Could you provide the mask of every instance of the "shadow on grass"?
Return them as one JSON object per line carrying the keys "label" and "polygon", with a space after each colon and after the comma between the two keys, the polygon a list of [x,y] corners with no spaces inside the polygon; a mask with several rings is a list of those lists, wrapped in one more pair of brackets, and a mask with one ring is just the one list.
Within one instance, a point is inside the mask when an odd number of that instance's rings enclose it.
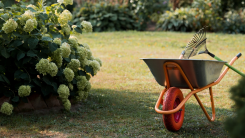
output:
{"label": "shadow on grass", "polygon": [[[232,112],[226,109],[216,108],[216,121],[211,123],[207,119],[198,104],[192,104],[187,102],[184,123],[180,131],[174,133],[166,130],[162,121],[162,115],[156,113],[154,109],[155,103],[158,97],[158,94],[156,94],[145,92],[140,93],[127,90],[118,91],[107,89],[93,89],[90,94],[86,102],[80,103],[76,110],[71,112],[59,111],[61,112],[53,112],[42,114],[14,114],[10,116],[0,115],[0,135],[6,135],[7,131],[13,134],[21,134],[26,136],[41,135],[47,136],[49,135],[54,136],[58,135],[71,136],[89,136],[96,137],[94,136],[129,137],[165,137],[210,137],[227,137],[227,133],[223,129],[223,120]],[[210,114],[212,108],[206,108]],[[46,131],[46,135],[42,133]]]}

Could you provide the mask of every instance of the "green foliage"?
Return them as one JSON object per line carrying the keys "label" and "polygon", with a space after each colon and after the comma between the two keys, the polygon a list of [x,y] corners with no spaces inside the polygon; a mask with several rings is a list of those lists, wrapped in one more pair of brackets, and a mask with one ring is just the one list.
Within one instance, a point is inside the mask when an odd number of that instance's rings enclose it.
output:
{"label": "green foliage", "polygon": [[158,27],[160,27],[164,30],[181,31],[194,31],[198,30],[204,26],[210,26],[207,28],[211,31],[219,31],[221,28],[222,21],[223,19],[219,16],[220,10],[220,0],[212,0],[214,1],[208,0],[205,1],[201,0],[194,0],[191,6],[189,7],[177,9],[174,11],[168,11],[163,14],[160,18],[158,22]]}
{"label": "green foliage", "polygon": [[[210,26],[207,28],[211,31],[216,31],[220,30],[222,21],[222,18],[220,16],[221,12],[222,12],[220,8],[221,7],[220,0],[204,0],[206,1],[200,0],[194,0],[191,6],[191,8],[192,8],[196,9],[197,13],[196,18],[197,18],[197,22],[200,22],[201,26]],[[201,28],[196,28],[196,30],[200,29]]]}
{"label": "green foliage", "polygon": [[195,15],[197,14],[195,9],[187,8],[180,8],[170,12],[168,11],[160,17],[160,20],[158,22],[158,27],[160,27],[164,30],[179,31],[191,31],[193,29],[194,25],[194,23],[198,27],[200,26],[200,22],[196,22]]}
{"label": "green foliage", "polygon": [[226,13],[224,17],[225,17],[223,30],[224,32],[233,33],[245,33],[245,24],[244,26],[245,20],[245,10],[242,10],[239,15],[238,11],[230,11]]}
{"label": "green foliage", "polygon": [[124,6],[115,5],[103,3],[91,4],[93,3],[87,3],[80,8],[81,9],[77,8],[77,9],[74,13],[74,17],[73,24],[79,24],[80,22],[85,20],[91,22],[92,26],[93,24],[94,31],[98,32],[105,31],[110,31],[129,30],[139,30],[140,24],[139,19],[131,10]]}
{"label": "green foliage", "polygon": [[[85,30],[88,32],[93,29],[89,22],[78,22],[76,26],[70,26],[72,16],[70,12],[64,8],[64,5],[60,3],[53,4],[52,6],[45,6],[44,4],[45,0],[39,0],[37,6],[31,5],[26,6],[24,3],[10,7],[5,7],[4,3],[0,2],[1,9],[0,13],[0,88],[1,86],[0,96],[10,97],[11,102],[15,106],[22,101],[26,102],[26,96],[29,96],[33,92],[39,93],[46,97],[51,94],[58,95],[57,89],[61,85],[71,86],[72,82],[73,89],[68,90],[71,94],[65,99],[62,99],[63,104],[66,105],[66,109],[70,109],[69,106],[70,105],[67,98],[85,99],[89,90],[84,88],[83,90],[86,94],[83,95],[83,97],[79,97],[80,91],[78,94],[77,82],[75,78],[81,76],[94,76],[100,69],[100,67],[94,65],[95,61],[99,66],[101,64],[94,58],[88,45],[79,44],[77,38],[73,35],[81,33]],[[64,73],[65,68],[69,70],[69,73]],[[76,60],[76,65],[70,61]],[[83,53],[79,52],[83,49]]]}
{"label": "green foliage", "polygon": [[129,0],[128,7],[131,10],[135,13],[140,20],[141,23],[140,30],[144,30],[146,28],[146,24],[150,19],[150,18],[154,21],[155,21],[160,17],[158,17],[159,15],[157,14],[161,14],[163,13],[167,10],[169,10],[169,5],[168,7],[169,0]]}
{"label": "green foliage", "polygon": [[245,78],[241,78],[238,84],[239,85],[234,86],[230,89],[231,97],[231,98],[235,103],[235,116],[231,118],[227,119],[227,120],[225,123],[225,127],[228,132],[229,132],[230,136],[235,138],[236,137],[243,137],[245,134],[245,130],[244,132],[245,127],[245,123],[244,125],[245,119],[245,115],[244,117],[245,111]]}
{"label": "green foliage", "polygon": [[221,0],[221,5],[220,9],[222,12],[222,14],[224,14],[230,10],[236,10],[242,8],[244,8],[245,7],[245,3],[244,0]]}

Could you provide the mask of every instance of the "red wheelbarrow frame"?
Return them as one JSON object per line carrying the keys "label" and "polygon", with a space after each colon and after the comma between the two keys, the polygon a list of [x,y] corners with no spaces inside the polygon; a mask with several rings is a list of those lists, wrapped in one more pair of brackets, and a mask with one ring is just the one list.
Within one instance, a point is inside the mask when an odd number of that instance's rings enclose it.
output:
{"label": "red wheelbarrow frame", "polygon": [[[156,103],[155,107],[155,111],[160,114],[164,114],[164,115],[176,113],[176,112],[180,111],[180,110],[191,96],[194,95],[197,101],[201,107],[207,118],[210,122],[213,122],[215,119],[215,110],[213,96],[212,90],[212,86],[213,86],[219,83],[223,78],[229,69],[227,66],[225,69],[216,81],[212,83],[201,88],[195,89],[195,91],[182,69],[177,63],[173,62],[165,62],[163,66],[164,72],[166,78],[166,82],[165,89],[161,92],[159,97]],[[178,69],[189,87],[191,90],[191,92],[187,95],[185,97],[181,102],[175,109],[166,111],[160,110],[159,107],[163,100],[163,97],[165,93],[170,87],[171,86],[170,83],[168,74],[168,70],[170,70],[171,69]],[[212,118],[209,116],[206,110],[196,93],[197,93],[208,88],[209,88],[210,97],[212,110]],[[236,56],[230,61],[229,65],[232,65],[239,57]],[[169,65],[173,65],[176,67],[166,67]]]}

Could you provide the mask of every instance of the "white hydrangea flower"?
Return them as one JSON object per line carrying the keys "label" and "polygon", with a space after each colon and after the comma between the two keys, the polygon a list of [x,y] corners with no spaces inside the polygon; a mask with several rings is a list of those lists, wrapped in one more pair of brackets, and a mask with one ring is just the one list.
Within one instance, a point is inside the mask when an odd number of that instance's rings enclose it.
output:
{"label": "white hydrangea flower", "polygon": [[58,22],[62,25],[64,25],[68,23],[68,20],[69,22],[72,18],[72,14],[69,12],[71,11],[65,10],[59,15]]}
{"label": "white hydrangea flower", "polygon": [[47,28],[44,26],[42,26],[40,31],[44,34],[47,32]]}
{"label": "white hydrangea flower", "polygon": [[36,65],[36,70],[40,73],[44,75],[46,75],[49,70],[49,60],[48,59],[44,59],[42,58]]}
{"label": "white hydrangea flower", "polygon": [[26,22],[26,23],[23,30],[26,32],[31,32],[34,28],[37,23],[35,19],[28,19]]}
{"label": "white hydrangea flower", "polygon": [[73,5],[73,0],[64,0],[63,4],[64,2],[64,5]]}
{"label": "white hydrangea flower", "polygon": [[51,62],[50,61],[49,66],[47,73],[49,73],[52,77],[56,76],[56,75],[58,72],[58,68],[55,63]]}
{"label": "white hydrangea flower", "polygon": [[66,85],[62,84],[58,87],[57,93],[58,92],[60,98],[64,100],[64,99],[68,99],[68,98],[70,94],[70,93],[69,89]]}
{"label": "white hydrangea flower", "polygon": [[3,25],[2,30],[7,34],[12,32],[16,30],[18,26],[17,22],[11,18],[12,19],[10,19],[5,23]]}
{"label": "white hydrangea flower", "polygon": [[77,72],[79,67],[80,67],[80,61],[77,59],[71,59],[70,63],[68,63],[67,67],[73,70],[73,72]]}
{"label": "white hydrangea flower", "polygon": [[72,27],[74,30],[77,26],[78,25],[72,25]]}
{"label": "white hydrangea flower", "polygon": [[65,110],[69,111],[71,107],[71,104],[69,100],[67,98],[65,101],[64,99],[63,105],[65,109]]}
{"label": "white hydrangea flower", "polygon": [[67,24],[63,26],[62,27],[62,31],[65,35],[69,35],[71,30],[70,26]]}
{"label": "white hydrangea flower", "polygon": [[93,59],[91,50],[87,49],[86,48],[87,57],[90,61],[91,60]]}
{"label": "white hydrangea flower", "polygon": [[65,1],[63,0],[57,0],[58,1],[56,2],[61,4]]}
{"label": "white hydrangea flower", "polygon": [[25,25],[27,20],[29,19],[33,19],[34,18],[34,14],[29,10],[27,11],[25,11],[25,13],[21,15],[20,20],[21,25]]}
{"label": "white hydrangea flower", "polygon": [[78,60],[80,61],[80,65],[83,69],[86,65],[89,65],[90,61],[86,59]]}
{"label": "white hydrangea flower", "polygon": [[62,52],[61,48],[56,49],[54,52],[53,52],[51,57],[52,61],[55,61],[58,67],[61,67],[62,65],[63,60],[62,56]]}
{"label": "white hydrangea flower", "polygon": [[94,58],[94,60],[95,60],[100,64],[100,68],[102,65],[102,61],[98,58]]}
{"label": "white hydrangea flower", "polygon": [[87,52],[85,48],[83,47],[78,47],[77,49],[77,53],[79,57],[80,58],[78,58],[80,62],[86,58],[87,56]]}
{"label": "white hydrangea flower", "polygon": [[88,91],[86,92],[90,91],[91,87],[92,87],[90,82],[88,80],[88,82],[85,88],[85,91]]}
{"label": "white hydrangea flower", "polygon": [[89,65],[90,66],[92,67],[94,74],[95,75],[98,73],[96,72],[100,70],[100,63],[96,60],[94,60],[90,62]]}
{"label": "white hydrangea flower", "polygon": [[60,47],[60,48],[62,52],[62,57],[67,58],[68,58],[71,52],[70,45],[67,43],[66,42],[62,43],[62,45]]}
{"label": "white hydrangea flower", "polygon": [[65,68],[63,72],[63,74],[64,74],[67,81],[70,82],[73,80],[74,76],[74,72],[69,68]]}
{"label": "white hydrangea flower", "polygon": [[73,84],[72,83],[68,83],[68,86],[71,91],[73,90]]}
{"label": "white hydrangea flower", "polygon": [[0,111],[5,114],[7,115],[11,115],[14,108],[13,105],[8,103],[9,102],[4,102],[1,107]]}
{"label": "white hydrangea flower", "polygon": [[61,39],[59,38],[54,38],[53,42],[56,44],[61,45]]}
{"label": "white hydrangea flower", "polygon": [[88,90],[87,92],[86,90],[84,94],[84,99],[88,99],[87,98],[89,94]]}
{"label": "white hydrangea flower", "polygon": [[28,85],[21,85],[18,90],[18,95],[21,97],[25,97],[30,95],[31,91],[31,87]]}
{"label": "white hydrangea flower", "polygon": [[85,48],[90,50],[90,48],[88,44],[84,43],[83,46]]}
{"label": "white hydrangea flower", "polygon": [[76,48],[80,45],[78,45],[78,41],[77,37],[73,36],[70,36],[68,40],[71,44],[72,47]]}
{"label": "white hydrangea flower", "polygon": [[88,82],[85,76],[77,76],[76,78],[77,82],[77,86],[78,90],[84,90],[85,88],[88,84]]}
{"label": "white hydrangea flower", "polygon": [[77,92],[78,96],[76,96],[76,100],[78,101],[82,101],[84,99],[85,91],[80,90],[78,91]]}
{"label": "white hydrangea flower", "polygon": [[86,21],[82,21],[81,26],[82,24],[83,28],[82,30],[85,32],[92,32],[92,27],[91,23]]}

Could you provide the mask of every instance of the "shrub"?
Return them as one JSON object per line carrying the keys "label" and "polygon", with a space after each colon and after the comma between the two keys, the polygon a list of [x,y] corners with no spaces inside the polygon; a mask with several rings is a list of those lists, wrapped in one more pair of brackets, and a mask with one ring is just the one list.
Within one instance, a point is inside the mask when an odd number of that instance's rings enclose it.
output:
{"label": "shrub", "polygon": [[[65,6],[61,1],[51,6],[44,6],[44,0],[39,0],[37,6],[31,5],[26,6],[22,1],[19,5],[14,5],[11,7],[4,7],[4,3],[0,2],[0,52],[0,85],[1,89],[0,93],[0,97],[5,96],[10,98],[10,102],[13,106],[17,106],[21,101],[28,102],[27,97],[34,92],[39,93],[44,96],[57,95],[63,103],[65,109],[69,110],[71,105],[69,99],[81,100],[85,100],[91,87],[89,80],[91,75],[94,76],[100,70],[101,62],[99,58],[94,58],[88,44],[80,44],[75,36],[80,33],[92,31],[92,27],[90,23],[85,21],[76,25],[71,27],[72,14],[63,7]],[[1,106],[1,112],[7,114],[11,114],[12,110],[12,106],[6,103]],[[71,4],[73,0],[66,0],[67,4]],[[80,77],[84,77],[83,83],[80,83]]]}
{"label": "shrub", "polygon": [[204,26],[208,26],[210,27],[206,28],[212,31],[217,31],[221,28],[222,18],[219,17],[219,13],[220,1],[218,0],[210,1],[212,0],[205,0],[207,1],[199,0],[194,0],[191,6],[192,7],[181,8],[174,11],[168,11],[163,14],[160,18],[158,22],[158,27],[160,27],[164,30],[181,31],[193,31],[198,30]]}
{"label": "shrub", "polygon": [[230,136],[235,138],[244,137],[245,133],[244,128],[245,130],[245,115],[244,117],[245,111],[245,77],[241,78],[238,84],[239,85],[234,86],[230,89],[231,97],[231,98],[235,103],[235,116],[231,117],[233,118],[228,118],[225,123],[225,129],[229,132]]}
{"label": "shrub", "polygon": [[159,16],[158,14],[162,14],[163,13],[167,10],[169,10],[169,4],[168,6],[169,0],[129,0],[128,7],[128,8],[134,12],[140,20],[140,30],[145,30],[146,26],[147,28],[147,23],[151,18],[154,21],[158,20]]}
{"label": "shrub", "polygon": [[223,32],[232,33],[245,33],[245,24],[244,26],[245,20],[245,10],[242,10],[239,15],[238,11],[230,11],[226,13],[225,14],[225,18],[223,26]]}
{"label": "shrub", "polygon": [[105,31],[111,31],[130,30],[139,30],[140,25],[139,18],[131,11],[125,6],[122,6],[103,3],[91,4],[93,3],[87,3],[80,8],[79,8],[73,13],[74,17],[73,24],[78,24],[82,21],[86,20],[90,22],[93,25],[94,31],[98,32]]}
{"label": "shrub", "polygon": [[198,22],[196,22],[195,15],[197,14],[195,9],[189,8],[179,8],[181,9],[177,9],[174,11],[168,11],[161,16],[157,24],[158,24],[158,27],[160,27],[164,30],[177,31],[189,31],[193,30],[194,27],[195,29],[194,25],[200,25],[200,23]]}

